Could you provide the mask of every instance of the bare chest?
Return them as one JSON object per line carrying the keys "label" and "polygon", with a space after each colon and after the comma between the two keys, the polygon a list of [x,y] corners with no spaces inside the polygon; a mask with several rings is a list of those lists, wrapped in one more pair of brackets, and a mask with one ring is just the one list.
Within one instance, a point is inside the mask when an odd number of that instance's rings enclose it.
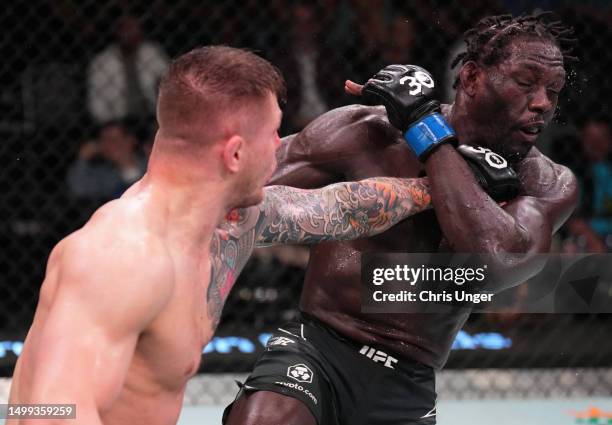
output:
{"label": "bare chest", "polygon": [[137,346],[135,358],[135,367],[142,367],[144,375],[153,371],[151,377],[164,388],[176,390],[181,390],[187,380],[197,372],[200,364],[202,351],[214,333],[214,326],[209,316],[206,299],[211,277],[209,261],[204,265],[197,267],[185,268],[176,276],[175,291],[164,310],[146,331],[142,334]]}

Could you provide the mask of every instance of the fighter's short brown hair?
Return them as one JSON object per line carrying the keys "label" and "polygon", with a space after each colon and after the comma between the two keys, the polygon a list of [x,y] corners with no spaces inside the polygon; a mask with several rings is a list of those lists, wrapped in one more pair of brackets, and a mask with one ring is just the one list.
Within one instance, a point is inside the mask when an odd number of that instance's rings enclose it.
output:
{"label": "fighter's short brown hair", "polygon": [[244,104],[264,98],[269,93],[275,95],[280,103],[284,101],[286,93],[285,81],[277,68],[261,57],[250,51],[226,46],[207,46],[194,49],[176,58],[171,64],[161,80],[159,90],[158,119],[163,130],[164,119],[193,125],[194,119],[206,126],[206,122],[217,119],[220,113],[236,111]]}

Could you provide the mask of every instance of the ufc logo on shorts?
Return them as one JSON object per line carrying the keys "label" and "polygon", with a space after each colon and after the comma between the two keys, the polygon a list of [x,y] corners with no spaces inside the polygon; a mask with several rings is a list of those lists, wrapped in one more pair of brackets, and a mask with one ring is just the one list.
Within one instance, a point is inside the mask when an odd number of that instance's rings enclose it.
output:
{"label": "ufc logo on shorts", "polygon": [[381,351],[365,345],[360,349],[359,353],[369,358],[373,361],[377,363],[383,363],[384,366],[389,368],[394,369],[393,364],[397,363],[398,360]]}

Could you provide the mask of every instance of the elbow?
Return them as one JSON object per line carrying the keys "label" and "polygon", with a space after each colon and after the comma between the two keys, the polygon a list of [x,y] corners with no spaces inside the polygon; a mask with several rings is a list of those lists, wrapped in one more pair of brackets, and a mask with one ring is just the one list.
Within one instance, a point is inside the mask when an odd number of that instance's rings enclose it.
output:
{"label": "elbow", "polygon": [[543,246],[537,246],[540,244],[535,244],[528,248],[520,251],[516,250],[511,251],[496,249],[481,254],[480,262],[487,265],[487,284],[485,289],[496,293],[523,283],[542,271],[546,265],[548,257],[544,254],[549,250],[542,250]]}
{"label": "elbow", "polygon": [[490,256],[496,259],[496,263],[502,265],[506,264],[510,267],[514,266],[514,262],[513,255],[524,256],[550,252],[552,240],[552,229],[550,223],[542,217],[538,212],[534,212],[530,221],[526,224],[521,224],[527,220],[513,220],[513,222],[493,227],[489,226],[487,230],[479,232],[479,235],[471,235],[466,239],[469,245],[469,252],[482,253]]}
{"label": "elbow", "polygon": [[541,272],[546,265],[547,258],[545,254],[549,252],[552,240],[550,230],[539,232],[539,237],[530,236],[526,229],[520,228],[513,237],[500,241],[490,240],[482,244],[482,249],[474,252],[480,252],[480,260],[483,264],[487,264],[487,290],[498,292],[519,285]]}

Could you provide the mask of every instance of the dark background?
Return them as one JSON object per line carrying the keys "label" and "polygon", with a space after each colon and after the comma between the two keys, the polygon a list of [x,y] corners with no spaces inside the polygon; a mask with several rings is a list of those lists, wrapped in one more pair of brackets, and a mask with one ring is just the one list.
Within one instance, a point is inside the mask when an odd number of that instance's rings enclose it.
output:
{"label": "dark background", "polygon": [[[321,109],[325,110],[355,101],[342,93],[344,78],[362,81],[388,63],[416,63],[430,70],[439,82],[449,81],[448,65],[462,33],[484,15],[552,10],[576,29],[578,63],[570,67],[555,122],[541,141],[541,149],[555,160],[571,167],[580,179],[583,194],[580,209],[554,240],[555,252],[608,252],[612,245],[607,229],[612,212],[612,198],[606,184],[596,178],[594,170],[612,170],[609,163],[612,68],[611,38],[612,9],[608,1],[390,1],[336,0],[320,2],[262,1],[222,2],[182,0],[114,1],[34,0],[5,2],[0,13],[0,191],[0,363],[3,374],[10,375],[18,346],[13,341],[22,341],[31,322],[50,249],[64,236],[81,226],[98,205],[109,199],[103,196],[78,197],[67,187],[67,173],[85,142],[96,139],[101,122],[88,110],[87,97],[96,96],[88,87],[88,69],[96,56],[115,41],[114,32],[119,16],[130,15],[139,19],[144,37],[170,58],[203,44],[224,44],[253,49],[281,68],[288,82],[289,94],[282,131],[284,136],[298,130],[312,118],[300,113],[303,77],[293,56],[305,45],[314,53],[316,77],[313,82]],[[494,332],[512,339],[512,346],[497,351],[480,346],[454,350],[447,367],[511,367],[610,366],[612,320],[607,315],[521,315],[509,313],[473,315],[465,329],[471,335]],[[219,335],[241,335],[253,338],[283,321],[294,318],[304,272],[304,251],[293,248],[258,253],[248,264],[226,305]],[[248,370],[253,359],[232,348],[229,355],[210,354],[210,361],[203,362],[203,369],[214,371]],[[152,117],[122,117],[138,137],[138,153],[145,155],[156,127]],[[594,161],[586,146],[594,137],[603,156]]]}

